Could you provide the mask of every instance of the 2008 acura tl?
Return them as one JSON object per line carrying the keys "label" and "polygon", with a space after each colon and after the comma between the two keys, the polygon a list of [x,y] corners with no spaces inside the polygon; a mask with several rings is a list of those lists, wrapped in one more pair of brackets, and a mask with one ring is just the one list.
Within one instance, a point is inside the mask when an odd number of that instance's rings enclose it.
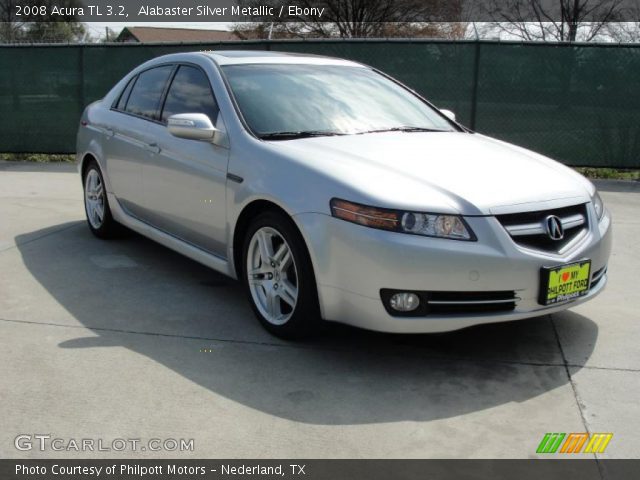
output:
{"label": "2008 acura tl", "polygon": [[476,324],[529,318],[558,311],[593,298],[604,289],[611,244],[610,217],[593,185],[571,169],[533,152],[474,133],[457,123],[451,112],[438,109],[406,87],[370,67],[338,59],[267,52],[221,51],[168,55],[146,62],[127,75],[101,100],[89,106],[82,116],[77,149],[89,228],[99,237],[109,237],[118,222],[214,269],[242,281],[258,319],[273,334],[292,338],[310,332],[324,319],[387,332],[431,332],[452,330]]}

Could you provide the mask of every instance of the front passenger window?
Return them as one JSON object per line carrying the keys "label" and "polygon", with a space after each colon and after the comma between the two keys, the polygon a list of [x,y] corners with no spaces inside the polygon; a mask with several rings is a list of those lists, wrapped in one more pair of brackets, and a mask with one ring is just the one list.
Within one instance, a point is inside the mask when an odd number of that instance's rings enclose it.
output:
{"label": "front passenger window", "polygon": [[176,74],[167,95],[162,114],[162,121],[166,123],[169,116],[182,113],[202,113],[207,115],[214,125],[217,119],[218,108],[212,93],[210,83],[204,72],[197,68],[189,66],[182,65]]}
{"label": "front passenger window", "polygon": [[139,74],[138,78],[133,87],[125,108],[127,113],[143,116],[152,119],[156,119],[156,113],[158,110],[164,88],[174,67],[168,65],[149,69]]}

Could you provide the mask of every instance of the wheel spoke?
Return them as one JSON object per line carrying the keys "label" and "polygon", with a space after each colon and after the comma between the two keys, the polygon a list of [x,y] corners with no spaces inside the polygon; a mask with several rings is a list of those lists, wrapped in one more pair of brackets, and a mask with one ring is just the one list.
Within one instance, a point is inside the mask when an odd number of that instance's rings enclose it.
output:
{"label": "wheel spoke", "polygon": [[102,183],[99,183],[96,188],[95,193],[95,194],[97,197],[101,197],[103,193],[103,187]]}
{"label": "wheel spoke", "polygon": [[264,273],[259,271],[259,269],[257,269],[252,271],[252,272],[248,274],[248,282],[252,285],[259,286],[263,286],[265,281]]}
{"label": "wheel spoke", "polygon": [[279,293],[280,298],[289,305],[293,308],[295,307],[298,293],[297,287],[293,285],[290,281],[286,280],[281,280],[281,289]]}
{"label": "wheel spoke", "polygon": [[273,289],[269,289],[266,291],[267,301],[267,310],[270,315],[273,319],[279,319],[282,314],[281,311],[277,293]]}
{"label": "wheel spoke", "polygon": [[95,211],[94,209],[97,218],[99,222],[102,222],[104,214],[104,209],[102,203],[101,203],[97,201],[95,203]]}
{"label": "wheel spoke", "polygon": [[279,267],[279,268],[281,272],[286,272],[287,269],[291,266],[293,262],[293,258],[290,250],[287,247],[286,252],[286,253],[280,262]]}
{"label": "wheel spoke", "polygon": [[270,272],[270,270],[267,265],[263,263],[261,266],[253,269],[248,272],[248,278],[252,278],[256,275],[264,275]]}
{"label": "wheel spoke", "polygon": [[276,262],[280,263],[284,257],[288,254],[289,250],[287,244],[283,243],[278,249],[273,256],[273,258]]}
{"label": "wheel spoke", "polygon": [[273,249],[271,236],[267,234],[264,230],[260,230],[257,234],[257,239],[261,257],[263,264],[270,263],[273,256]]}
{"label": "wheel spoke", "polygon": [[267,290],[266,290],[264,285],[260,284],[255,286],[255,289],[258,295],[259,299],[262,305],[266,304],[267,300]]}

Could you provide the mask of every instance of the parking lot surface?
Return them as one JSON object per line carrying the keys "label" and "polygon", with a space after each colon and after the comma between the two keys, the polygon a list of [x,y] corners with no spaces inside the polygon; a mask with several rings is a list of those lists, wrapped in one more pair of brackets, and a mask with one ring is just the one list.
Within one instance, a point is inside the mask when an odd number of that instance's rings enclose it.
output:
{"label": "parking lot surface", "polygon": [[[0,404],[0,457],[5,458],[165,457],[176,458],[485,458],[489,457],[532,458],[545,432],[612,432],[614,436],[602,458],[640,458],[640,296],[638,292],[640,221],[640,183],[600,183],[601,195],[614,217],[614,245],[607,290],[594,301],[560,314],[511,323],[488,325],[440,335],[385,335],[335,325],[313,342],[289,343],[270,336],[258,324],[239,284],[134,233],[109,242],[93,238],[85,224],[80,181],[74,166],[0,163]],[[193,451],[63,451],[17,450],[13,441],[19,435],[45,434],[64,439],[102,439],[108,447],[117,439],[193,439]]]}

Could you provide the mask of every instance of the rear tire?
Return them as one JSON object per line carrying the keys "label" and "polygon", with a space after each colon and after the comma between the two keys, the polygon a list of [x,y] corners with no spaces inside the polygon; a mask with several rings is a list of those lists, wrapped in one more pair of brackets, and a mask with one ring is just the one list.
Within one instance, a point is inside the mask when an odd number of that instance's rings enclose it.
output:
{"label": "rear tire", "polygon": [[297,339],[310,336],[319,330],[320,318],[316,282],[310,257],[303,239],[293,222],[283,214],[270,210],[254,218],[249,226],[244,240],[242,262],[242,275],[245,288],[255,314],[264,328],[274,335],[287,339]]}
{"label": "rear tire", "polygon": [[92,233],[96,236],[103,239],[112,238],[116,233],[117,229],[117,225],[110,211],[106,190],[103,177],[99,167],[95,160],[90,160],[84,172],[83,181],[85,211],[88,225]]}

